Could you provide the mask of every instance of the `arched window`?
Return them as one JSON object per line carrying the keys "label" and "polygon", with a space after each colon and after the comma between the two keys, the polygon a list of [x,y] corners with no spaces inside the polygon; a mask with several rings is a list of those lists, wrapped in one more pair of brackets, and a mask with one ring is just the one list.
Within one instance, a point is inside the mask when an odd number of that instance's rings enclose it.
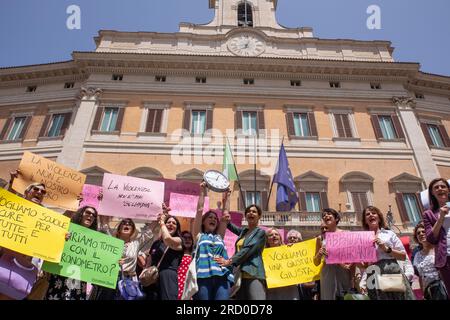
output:
{"label": "arched window", "polygon": [[238,26],[243,27],[253,27],[253,18],[252,7],[246,0],[238,5]]}

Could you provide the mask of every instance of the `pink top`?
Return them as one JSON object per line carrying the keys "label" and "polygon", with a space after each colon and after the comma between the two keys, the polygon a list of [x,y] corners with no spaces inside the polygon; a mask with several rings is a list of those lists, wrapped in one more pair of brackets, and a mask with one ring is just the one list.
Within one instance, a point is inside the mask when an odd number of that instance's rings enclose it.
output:
{"label": "pink top", "polygon": [[18,262],[13,255],[6,253],[0,257],[0,293],[16,300],[22,300],[29,294],[33,286],[36,281],[38,270],[34,265],[30,267],[25,267]]}

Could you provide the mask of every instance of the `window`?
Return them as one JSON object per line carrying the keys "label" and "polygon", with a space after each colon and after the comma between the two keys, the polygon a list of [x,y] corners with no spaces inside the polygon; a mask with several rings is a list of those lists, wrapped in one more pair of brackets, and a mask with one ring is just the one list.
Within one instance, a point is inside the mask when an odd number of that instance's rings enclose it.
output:
{"label": "window", "polygon": [[156,76],[155,77],[155,81],[158,82],[166,82],[166,76],[162,76],[158,75]]}
{"label": "window", "polygon": [[202,134],[205,132],[206,128],[206,111],[192,111],[191,134]]}
{"label": "window", "polygon": [[245,78],[247,79],[243,79],[244,86],[245,85],[254,85],[254,79],[250,78]]}
{"label": "window", "polygon": [[421,211],[417,200],[416,194],[412,193],[406,193],[404,194],[403,195],[403,202],[405,209],[406,212],[409,219],[409,222],[413,223],[414,226],[419,222],[421,221]]}
{"label": "window", "polygon": [[28,86],[26,90],[27,93],[31,93],[36,92],[37,88],[37,86]]}
{"label": "window", "polygon": [[415,93],[416,100],[417,99],[425,99],[424,95],[420,93]]}
{"label": "window", "polygon": [[75,83],[71,82],[66,82],[68,83],[65,83],[64,87],[65,89],[69,89],[74,88]]}
{"label": "window", "polygon": [[261,202],[261,193],[258,191],[246,191],[245,194],[245,205],[246,207],[250,205],[255,204],[261,207],[262,207]]}
{"label": "window", "polygon": [[396,139],[397,137],[392,120],[390,116],[379,116],[378,118],[381,131],[384,139]]}
{"label": "window", "polygon": [[244,134],[249,135],[253,135],[257,134],[258,130],[257,123],[257,112],[253,112],[245,111],[243,112],[242,113],[242,129]]}
{"label": "window", "polygon": [[308,114],[304,113],[294,113],[293,118],[294,124],[295,136],[302,137],[304,137],[311,136],[310,131],[308,120]]}
{"label": "window", "polygon": [[372,124],[374,129],[375,135],[377,139],[393,140],[398,139],[404,139],[405,137],[399,119],[397,115],[380,115],[373,114],[371,117]]}
{"label": "window", "polygon": [[237,17],[239,27],[253,27],[253,18],[252,9],[251,5],[246,2],[238,5],[238,19]]}
{"label": "window", "polygon": [[306,195],[306,206],[307,212],[321,212],[322,209],[320,203],[321,201],[319,192],[306,192],[305,197]]}
{"label": "window", "polygon": [[371,83],[370,86],[372,90],[380,90],[381,88],[381,84],[379,83]]}
{"label": "window", "polygon": [[113,74],[112,76],[112,80],[115,81],[122,81],[123,79],[123,75],[121,74]]}
{"label": "window", "polygon": [[291,86],[296,87],[300,87],[301,85],[301,81],[299,80],[292,80],[290,81],[291,85]]}
{"label": "window", "polygon": [[444,148],[445,146],[444,142],[439,129],[438,126],[430,124],[428,126],[428,132],[430,136],[432,143],[433,146],[441,148]]}
{"label": "window", "polygon": [[60,136],[63,126],[65,120],[66,114],[56,114],[52,116],[52,121],[49,128],[47,136],[49,137],[53,137]]}
{"label": "window", "polygon": [[367,193],[365,192],[351,192],[352,199],[354,212],[358,213],[362,213],[363,210],[368,206],[368,202]]}
{"label": "window", "polygon": [[27,117],[15,117],[14,120],[10,130],[7,136],[6,140],[12,141],[22,139],[20,138],[24,135],[21,133],[23,133]]}
{"label": "window", "polygon": [[147,123],[146,126],[145,132],[153,133],[157,133],[161,132],[161,126],[163,113],[163,109],[148,109]]}
{"label": "window", "polygon": [[196,83],[202,83],[202,84],[206,83],[206,77],[196,77]]}
{"label": "window", "polygon": [[353,136],[351,125],[350,126],[349,114],[346,113],[342,114],[335,113],[334,116],[337,132],[339,138],[352,138]]}
{"label": "window", "polygon": [[103,117],[101,122],[100,131],[105,132],[112,132],[116,130],[117,120],[118,118],[119,108],[105,108],[104,111]]}
{"label": "window", "polygon": [[333,88],[339,88],[341,87],[340,82],[329,82],[330,87]]}

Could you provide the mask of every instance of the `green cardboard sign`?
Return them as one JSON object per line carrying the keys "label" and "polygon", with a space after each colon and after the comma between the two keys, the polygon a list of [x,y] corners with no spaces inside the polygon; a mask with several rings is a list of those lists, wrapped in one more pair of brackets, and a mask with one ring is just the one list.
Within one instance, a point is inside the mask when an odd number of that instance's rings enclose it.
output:
{"label": "green cardboard sign", "polygon": [[44,262],[42,269],[47,272],[113,289],[117,286],[118,273],[120,269],[118,262],[122,257],[124,246],[124,241],[86,228],[76,224],[71,223],[68,230],[71,234],[70,240],[66,241],[62,255],[60,264]]}

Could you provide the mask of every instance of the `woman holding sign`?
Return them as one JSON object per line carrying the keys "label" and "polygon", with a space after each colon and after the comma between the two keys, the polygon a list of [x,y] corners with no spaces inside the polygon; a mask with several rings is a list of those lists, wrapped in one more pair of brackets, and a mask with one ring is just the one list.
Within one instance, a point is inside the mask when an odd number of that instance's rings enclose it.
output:
{"label": "woman holding sign", "polygon": [[362,219],[362,226],[365,231],[373,231],[375,235],[374,243],[376,244],[377,262],[368,267],[365,271],[367,278],[367,288],[368,294],[371,300],[414,300],[414,295],[408,280],[404,274],[397,260],[403,261],[407,258],[405,249],[401,241],[395,233],[386,227],[384,216],[379,209],[373,206],[368,206],[363,210]]}
{"label": "woman holding sign", "polygon": [[266,235],[264,230],[258,227],[262,212],[261,208],[255,204],[248,206],[245,210],[245,217],[249,227],[240,228],[230,222],[231,218],[229,212],[224,211],[222,219],[223,222],[231,232],[238,236],[236,244],[236,254],[230,259],[218,258],[216,259],[219,264],[226,267],[231,266],[240,268],[242,281],[237,296],[237,300],[266,300],[266,289],[265,272],[263,264],[262,255],[266,242]]}
{"label": "woman holding sign", "polygon": [[[350,291],[353,286],[352,281],[355,269],[353,265],[349,264],[340,264],[332,265],[324,263],[321,273],[320,284],[320,300],[335,300],[343,297],[345,293]],[[323,210],[322,217],[323,228],[325,228],[327,232],[343,232],[337,226],[340,220],[340,215],[336,210],[329,208]],[[327,256],[326,245],[326,232],[321,239],[321,237],[317,238],[316,254],[314,258],[314,263],[317,267],[325,256]]]}
{"label": "woman holding sign", "polygon": [[[200,184],[201,188],[194,225],[193,233],[194,237],[198,239],[197,248],[196,263],[198,291],[194,298],[196,300],[229,300],[229,290],[234,282],[233,276],[229,268],[220,265],[217,260],[219,258],[227,260],[228,256],[223,239],[225,235],[226,225],[220,223],[217,213],[213,211],[208,211],[202,216],[205,198],[207,191],[206,182]],[[224,213],[228,213],[230,204],[229,201],[229,192],[227,191],[223,194]]]}
{"label": "woman holding sign", "polygon": [[450,293],[450,212],[449,214],[450,207],[448,204],[449,200],[450,188],[449,183],[443,178],[433,179],[429,185],[428,192],[428,196],[430,200],[430,209],[423,213],[423,217],[426,233],[427,241],[436,246],[435,263],[435,267],[439,270],[442,281],[445,283],[446,290]]}
{"label": "woman holding sign", "polygon": [[[42,183],[35,182],[33,183],[32,183],[25,189],[24,194],[24,198],[36,204],[41,205],[47,192],[46,190],[46,186]],[[8,188],[8,191],[15,193],[15,192],[12,188],[15,179],[21,174],[19,170],[16,170],[12,172],[11,171],[10,176],[11,176]]]}
{"label": "woman holding sign", "polygon": [[[86,300],[86,296],[87,286],[86,282],[68,278],[58,275],[51,274],[49,281],[49,288],[45,297],[45,300]],[[87,206],[79,209],[75,214],[70,222],[92,230],[97,231],[98,225],[98,213],[96,209],[92,207]]]}

